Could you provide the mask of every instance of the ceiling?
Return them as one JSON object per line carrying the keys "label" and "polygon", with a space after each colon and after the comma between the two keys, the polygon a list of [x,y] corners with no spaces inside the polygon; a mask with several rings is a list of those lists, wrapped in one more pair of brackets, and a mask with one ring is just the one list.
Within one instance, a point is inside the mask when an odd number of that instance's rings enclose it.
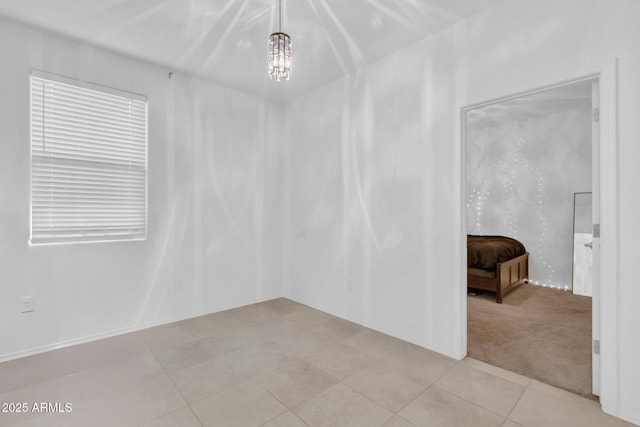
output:
{"label": "ceiling", "polygon": [[8,18],[161,65],[170,70],[192,74],[214,82],[279,101],[290,100],[396,51],[504,0],[282,0],[283,30],[292,36],[293,56],[291,81],[281,82],[270,81],[266,71],[268,35],[278,28],[278,0],[1,0],[0,14]]}

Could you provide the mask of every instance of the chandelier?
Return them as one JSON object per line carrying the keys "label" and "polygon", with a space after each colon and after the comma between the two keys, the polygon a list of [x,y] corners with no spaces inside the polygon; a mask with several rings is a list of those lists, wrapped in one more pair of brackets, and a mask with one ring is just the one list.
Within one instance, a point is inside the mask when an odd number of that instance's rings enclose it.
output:
{"label": "chandelier", "polygon": [[291,72],[291,43],[290,36],[281,30],[282,15],[281,0],[279,0],[279,31],[271,34],[269,38],[269,45],[268,70],[271,80],[281,81],[282,80],[289,80]]}

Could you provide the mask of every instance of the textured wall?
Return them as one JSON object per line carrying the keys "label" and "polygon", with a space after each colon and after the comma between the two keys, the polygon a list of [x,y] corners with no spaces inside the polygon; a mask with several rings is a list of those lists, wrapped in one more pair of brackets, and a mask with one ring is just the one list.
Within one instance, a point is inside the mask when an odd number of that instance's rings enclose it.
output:
{"label": "textured wall", "polygon": [[573,193],[591,191],[591,125],[590,106],[564,112],[527,118],[506,116],[501,122],[480,120],[481,114],[474,112],[475,118],[467,123],[467,229],[469,234],[509,236],[520,240],[530,253],[530,278],[532,282],[569,289],[572,285]]}

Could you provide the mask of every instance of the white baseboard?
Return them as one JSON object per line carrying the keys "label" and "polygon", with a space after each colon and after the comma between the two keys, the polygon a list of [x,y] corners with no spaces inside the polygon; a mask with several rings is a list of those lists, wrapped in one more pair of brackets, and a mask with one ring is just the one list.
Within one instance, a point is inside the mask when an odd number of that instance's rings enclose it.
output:
{"label": "white baseboard", "polygon": [[268,296],[260,298],[255,298],[239,304],[217,307],[210,311],[189,313],[175,316],[155,321],[132,325],[127,327],[97,333],[69,340],[61,341],[6,354],[0,355],[0,363],[68,347],[76,345],[113,337],[167,324],[197,317],[266,301],[282,297],[281,296]]}
{"label": "white baseboard", "polygon": [[625,421],[626,421],[636,425],[640,426],[640,413],[632,413],[628,411],[623,411],[617,416]]}
{"label": "white baseboard", "polygon": [[284,297],[291,300],[335,316],[358,324],[385,334],[419,346],[429,350],[454,359],[460,360],[465,357],[459,358],[449,353],[444,349],[426,340],[415,337],[412,337],[398,331],[395,331],[388,328],[377,325],[366,320],[358,318],[349,314],[336,311],[328,307],[285,294]]}

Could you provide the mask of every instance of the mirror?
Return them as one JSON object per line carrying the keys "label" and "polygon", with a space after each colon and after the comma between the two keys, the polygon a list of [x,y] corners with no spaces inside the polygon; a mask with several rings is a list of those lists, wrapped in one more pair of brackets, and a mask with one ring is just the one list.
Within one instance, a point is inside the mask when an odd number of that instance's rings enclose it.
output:
{"label": "mirror", "polygon": [[592,243],[593,239],[592,228],[592,192],[586,192],[584,193],[574,193],[574,210],[573,233],[573,281],[572,286],[574,294],[592,297],[592,270],[593,262]]}

